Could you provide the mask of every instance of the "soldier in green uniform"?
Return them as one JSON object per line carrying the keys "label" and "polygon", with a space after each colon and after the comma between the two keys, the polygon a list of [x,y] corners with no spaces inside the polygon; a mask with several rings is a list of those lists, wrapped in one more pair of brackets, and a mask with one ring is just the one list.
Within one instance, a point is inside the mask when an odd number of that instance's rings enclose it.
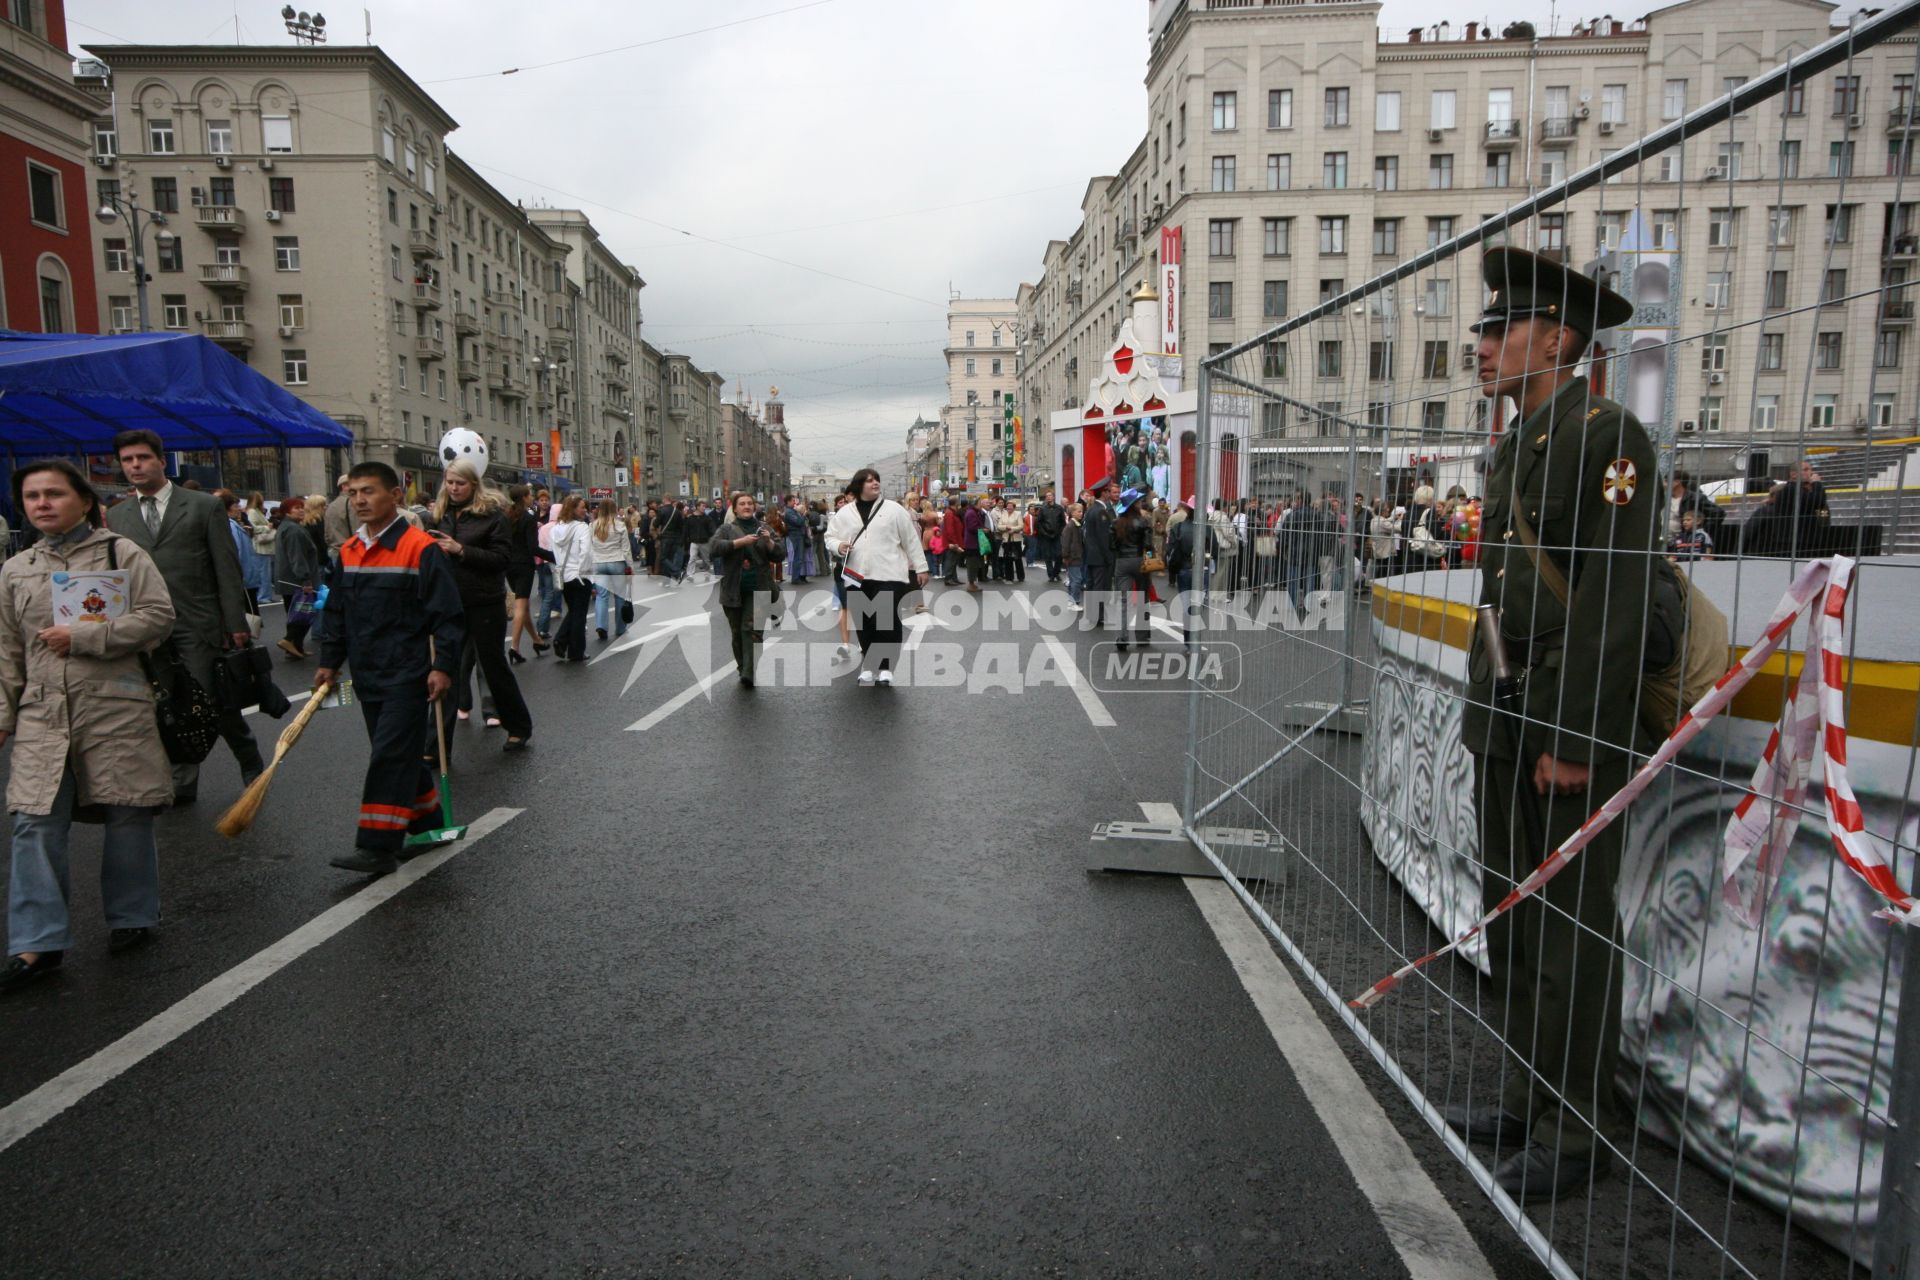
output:
{"label": "soldier in green uniform", "polygon": [[[1576,370],[1594,333],[1630,319],[1630,303],[1587,277],[1523,250],[1488,251],[1482,271],[1492,296],[1478,325],[1477,369],[1485,396],[1512,398],[1520,419],[1502,433],[1493,451],[1483,502],[1480,560],[1483,603],[1496,607],[1510,679],[1496,680],[1494,655],[1476,629],[1462,733],[1475,759],[1485,902],[1490,909],[1629,778],[1632,751],[1652,749],[1637,721],[1649,596],[1663,507],[1655,452],[1641,424],[1621,406],[1596,395]],[[1495,1003],[1487,1016],[1507,1046],[1497,1103],[1449,1107],[1445,1117],[1468,1138],[1504,1148],[1495,1179],[1524,1201],[1550,1199],[1584,1186],[1611,1164],[1602,1139],[1617,1135],[1622,1109],[1614,1093],[1622,991],[1614,889],[1624,840],[1624,820],[1597,837],[1544,891],[1511,910],[1486,932]]]}

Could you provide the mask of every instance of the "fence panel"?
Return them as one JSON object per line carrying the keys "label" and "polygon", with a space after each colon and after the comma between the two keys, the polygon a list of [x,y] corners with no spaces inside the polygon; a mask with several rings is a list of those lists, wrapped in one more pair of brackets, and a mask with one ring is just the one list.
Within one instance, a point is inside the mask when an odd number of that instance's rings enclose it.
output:
{"label": "fence panel", "polygon": [[[1875,1248],[1907,927],[1880,917],[1914,881],[1920,645],[1920,383],[1899,351],[1910,323],[1917,235],[1907,121],[1835,110],[1835,142],[1887,150],[1886,172],[1855,178],[1852,145],[1831,149],[1832,180],[1812,188],[1787,167],[1805,103],[1842,103],[1868,49],[1920,65],[1920,45],[1882,43],[1917,19],[1913,3],[1863,18],[1852,30],[1474,228],[1396,214],[1375,195],[1371,228],[1333,200],[1305,199],[1290,223],[1296,253],[1318,250],[1328,275],[1315,306],[1201,365],[1196,501],[1217,542],[1198,642],[1241,647],[1239,685],[1192,688],[1185,821],[1191,836],[1556,1275],[1840,1276],[1865,1270]],[[1651,731],[1646,671],[1676,653],[1661,582],[1698,596],[1676,650],[1698,635],[1719,672],[1755,654],[1724,712],[1680,732],[1674,759],[1545,889],[1475,927],[1654,754],[1676,714]],[[1631,319],[1600,329],[1589,296],[1543,272],[1540,301],[1581,333],[1517,322],[1480,339],[1485,250],[1521,247],[1606,283],[1632,305]],[[1780,762],[1793,757],[1795,706],[1804,711],[1814,782],[1756,773],[1784,717]],[[1552,1196],[1516,1163],[1528,1140],[1573,1160],[1578,1176]],[[1479,615],[1485,569],[1514,675],[1495,682]],[[1749,812],[1762,850],[1729,880],[1723,862],[1736,813]],[[1773,653],[1762,644],[1784,596],[1799,583],[1812,602]],[[1334,272],[1367,249],[1392,267],[1350,290]],[[1508,1110],[1496,1143],[1466,1131],[1460,1108]],[[1354,1003],[1387,975],[1463,938],[1374,1001]],[[1268,831],[1273,847],[1211,845],[1201,831]],[[1564,602],[1524,540],[1537,523],[1541,556],[1571,579]],[[1643,447],[1608,404],[1623,404],[1645,430]],[[1768,815],[1782,834],[1766,877]],[[1897,1215],[1886,1240],[1920,1245]],[[1829,603],[1845,612],[1828,630],[1814,618]]]}

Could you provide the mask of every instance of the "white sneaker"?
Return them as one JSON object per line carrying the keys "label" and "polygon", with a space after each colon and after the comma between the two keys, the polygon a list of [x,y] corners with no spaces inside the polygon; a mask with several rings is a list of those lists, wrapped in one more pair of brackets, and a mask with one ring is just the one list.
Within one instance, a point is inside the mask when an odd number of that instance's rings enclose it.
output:
{"label": "white sneaker", "polygon": [[875,674],[870,670],[863,670],[859,672],[857,680],[858,684],[863,687],[868,687],[874,685],[875,681]]}
{"label": "white sneaker", "polygon": [[848,658],[852,653],[852,646],[846,643],[842,643],[836,646],[834,657],[836,662]]}
{"label": "white sneaker", "polygon": [[1080,604],[1070,602],[1069,609],[1074,612],[1084,612],[1084,607]]}
{"label": "white sneaker", "polygon": [[892,686],[894,682],[891,668],[879,670],[877,677],[877,683],[881,686]]}

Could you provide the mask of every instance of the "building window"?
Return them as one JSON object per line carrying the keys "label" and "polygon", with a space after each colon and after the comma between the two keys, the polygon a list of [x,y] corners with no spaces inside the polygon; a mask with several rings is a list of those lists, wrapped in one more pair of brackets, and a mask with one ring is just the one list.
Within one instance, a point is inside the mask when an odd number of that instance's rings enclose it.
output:
{"label": "building window", "polygon": [[1874,393],[1872,398],[1869,419],[1870,425],[1876,428],[1892,427],[1895,419],[1895,397],[1893,393]]}
{"label": "building window", "polygon": [[1376,131],[1399,131],[1401,127],[1401,94],[1396,91],[1376,92],[1376,106],[1375,127]]}
{"label": "building window", "polygon": [[1600,122],[1617,125],[1624,124],[1626,116],[1627,88],[1626,84],[1608,84],[1602,86],[1600,114]]}
{"label": "building window", "polygon": [[437,383],[437,398],[444,402],[448,397],[448,387],[446,370],[442,368],[436,371]]}
{"label": "building window", "polygon": [[1805,78],[1793,80],[1787,88],[1783,97],[1782,114],[1788,116],[1800,116],[1805,114]]}
{"label": "building window", "polygon": [[1504,151],[1486,153],[1486,186],[1500,188],[1508,187],[1511,182],[1511,153]]}
{"label": "building window", "polygon": [[304,296],[300,294],[283,294],[278,296],[279,325],[284,328],[299,330],[306,327]]}
{"label": "building window", "polygon": [[1337,339],[1324,339],[1317,342],[1316,355],[1316,376],[1325,379],[1334,379],[1343,376],[1343,342]]}
{"label": "building window", "polygon": [[1851,177],[1853,170],[1854,143],[1848,140],[1831,142],[1829,148],[1829,177]]}
{"label": "building window", "polygon": [[1423,301],[1424,313],[1427,317],[1443,317],[1450,314],[1451,287],[1452,280],[1444,277],[1432,276],[1426,279]]}
{"label": "building window", "polygon": [[1272,191],[1290,190],[1291,184],[1291,154],[1270,154],[1267,158],[1266,170],[1267,174],[1267,188]]}
{"label": "building window", "polygon": [[1226,258],[1234,256],[1234,232],[1237,220],[1229,219],[1214,219],[1209,221],[1209,253],[1211,257]]}
{"label": "building window", "polygon": [[1268,341],[1262,345],[1262,377],[1266,380],[1285,380],[1288,376],[1288,345],[1284,340]]}
{"label": "building window", "polygon": [[1722,142],[1717,145],[1716,156],[1716,167],[1721,178],[1739,180],[1742,176],[1743,144],[1738,142]]}
{"label": "building window", "polygon": [[1324,91],[1324,102],[1323,123],[1324,127],[1345,127],[1349,125],[1350,107],[1350,89],[1343,87],[1329,88]]}
{"label": "building window", "polygon": [[264,115],[262,119],[263,147],[267,154],[290,154],[293,150],[293,137],[291,119],[285,115]]}
{"label": "building window", "polygon": [[408,389],[408,367],[407,360],[403,357],[397,357],[396,362],[396,370],[397,386],[402,390]]}
{"label": "building window", "polygon": [[1393,379],[1393,344],[1385,341],[1370,341],[1368,352],[1368,376],[1371,381],[1387,381]]}
{"label": "building window", "polygon": [[123,238],[103,238],[102,243],[104,262],[104,269],[108,272],[128,272],[133,268],[127,241]]}
{"label": "building window", "polygon": [[1330,189],[1342,189],[1347,188],[1348,152],[1326,152],[1323,158],[1323,187]]}
{"label": "building window", "polygon": [[1914,149],[1911,139],[1903,137],[1897,137],[1888,139],[1887,150],[1886,175],[1912,176],[1914,172]]}
{"label": "building window", "polygon": [[276,236],[273,240],[276,271],[293,272],[300,270],[300,249],[298,237]]}
{"label": "building window", "polygon": [[1289,89],[1275,89],[1268,92],[1268,127],[1275,129],[1291,129],[1293,122],[1293,91]]}
{"label": "building window", "polygon": [[1790,179],[1800,178],[1802,146],[1800,140],[1782,140],[1779,145],[1779,156],[1781,176]]}
{"label": "building window", "polygon": [[1786,308],[1788,304],[1788,272],[1784,270],[1773,270],[1766,273],[1765,278],[1764,306],[1770,310],[1777,310]]}
{"label": "building window", "polygon": [[1430,112],[1429,127],[1433,129],[1451,129],[1456,127],[1457,90],[1433,90],[1430,97]]}
{"label": "building window", "polygon": [[1859,113],[1861,76],[1855,75],[1841,75],[1835,77],[1833,83],[1833,109],[1832,114],[1836,117],[1845,117]]}
{"label": "building window", "polygon": [[1215,92],[1212,96],[1212,128],[1218,132],[1237,129],[1237,94],[1233,92]]}
{"label": "building window", "polygon": [[1262,283],[1262,318],[1271,319],[1285,318],[1288,311],[1288,280],[1269,280]]}
{"label": "building window", "polygon": [[1342,255],[1346,253],[1347,224],[1349,220],[1344,216],[1324,216],[1319,219],[1320,251],[1321,255]]}
{"label": "building window", "polygon": [[1705,309],[1727,309],[1730,305],[1730,271],[1714,271],[1707,274],[1704,303]]}
{"label": "building window", "polygon": [[964,332],[964,345],[970,348],[976,345],[975,331],[969,330]]}
{"label": "building window", "polygon": [[393,280],[405,282],[402,264],[402,254],[399,245],[389,244],[390,275]]}
{"label": "building window", "polygon": [[269,179],[269,208],[284,213],[291,213],[296,211],[294,180],[290,177],[275,176]]}
{"label": "building window", "polygon": [[1537,247],[1542,251],[1558,253],[1566,250],[1566,213],[1542,213],[1539,219],[1537,229]]}
{"label": "building window", "polygon": [[206,124],[208,153],[216,155],[230,155],[234,150],[234,139],[232,121],[225,119],[207,119]]}
{"label": "building window", "polygon": [[1540,185],[1544,187],[1556,186],[1566,179],[1568,153],[1563,150],[1553,150],[1542,153],[1540,169]]}
{"label": "building window", "polygon": [[1427,218],[1427,248],[1435,248],[1455,237],[1455,220],[1451,215]]}
{"label": "building window", "polygon": [[117,155],[117,129],[112,123],[94,123],[93,128],[93,154],[97,156],[110,157]]}
{"label": "building window", "polygon": [[1688,81],[1683,78],[1665,80],[1662,101],[1662,119],[1667,120],[1676,120],[1686,113]]}
{"label": "building window", "polygon": [[1727,366],[1728,348],[1728,340],[1725,334],[1718,334],[1707,337],[1703,342],[1701,349],[1701,368],[1703,372],[1724,372]]}
{"label": "building window", "polygon": [[1423,344],[1419,377],[1430,380],[1446,380],[1449,374],[1448,361],[1448,342],[1444,340],[1436,340],[1428,339]]}
{"label": "building window", "polygon": [[1321,278],[1319,282],[1319,302],[1325,304],[1346,292],[1345,278]]}
{"label": "building window", "polygon": [[1003,371],[1003,364],[1002,359],[998,357],[993,357],[990,362],[990,374],[993,376],[1001,376]]}
{"label": "building window", "polygon": [[1757,432],[1762,431],[1771,432],[1777,428],[1779,412],[1780,398],[1776,393],[1756,397],[1752,420],[1752,429]]}
{"label": "building window", "polygon": [[1422,429],[1431,432],[1444,432],[1446,425],[1446,402],[1442,400],[1429,400],[1422,403]]}
{"label": "building window", "polygon": [[175,137],[173,121],[169,118],[148,120],[147,133],[147,149],[149,154],[160,155],[170,155],[175,153]]}
{"label": "building window", "polygon": [[1823,273],[1819,304],[1823,306],[1834,306],[1842,304],[1847,294],[1847,270],[1838,268],[1830,268]]}
{"label": "building window", "polygon": [[1794,242],[1795,216],[1795,208],[1775,206],[1769,210],[1769,230],[1768,239],[1769,247],[1791,247]]}
{"label": "building window", "polygon": [[1843,351],[1843,334],[1838,331],[1824,331],[1816,334],[1815,369],[1822,371],[1837,371],[1841,368]]}
{"label": "building window", "polygon": [[389,187],[386,192],[386,209],[387,221],[391,224],[397,226],[399,222],[397,192]]}
{"label": "building window", "polygon": [[964,360],[964,375],[968,377],[976,376],[977,372],[977,361],[974,357],[969,357]]}
{"label": "building window", "polygon": [[1392,257],[1398,254],[1398,239],[1400,219],[1394,218],[1374,219],[1373,230],[1373,251],[1376,256]]}
{"label": "building window", "polygon": [[1830,430],[1835,426],[1838,396],[1829,392],[1814,395],[1811,409],[1809,425],[1812,429]]}
{"label": "building window", "polygon": [[1236,156],[1216,156],[1211,159],[1211,190],[1215,192],[1233,192],[1236,188]]}
{"label": "building window", "polygon": [[417,152],[415,146],[409,141],[403,148],[402,155],[404,171],[410,180],[417,176]]}
{"label": "building window", "polygon": [[163,273],[178,273],[184,270],[183,241],[181,237],[176,236],[156,240],[156,257],[158,270]]}
{"label": "building window", "polygon": [[134,306],[130,297],[115,295],[109,297],[109,332],[121,333],[132,332],[137,328]]}
{"label": "building window", "polygon": [[1454,184],[1454,156],[1448,155],[1433,155],[1429,157],[1429,189],[1451,189]]}
{"label": "building window", "polygon": [[1395,156],[1377,156],[1375,161],[1374,186],[1378,191],[1394,191],[1398,189],[1399,158]]}
{"label": "building window", "polygon": [[305,385],[308,381],[308,372],[307,355],[305,349],[282,349],[283,369],[283,381],[289,385]]}
{"label": "building window", "polygon": [[1233,286],[1231,282],[1215,281],[1208,284],[1208,313],[1210,319],[1231,319],[1233,314]]}
{"label": "building window", "polygon": [[1758,368],[1764,372],[1778,372],[1783,369],[1784,351],[1784,333],[1765,333],[1760,336],[1758,358]]}
{"label": "building window", "polygon": [[1901,342],[1901,330],[1883,328],[1877,332],[1875,351],[1875,368],[1890,369],[1898,368],[1900,364]]}
{"label": "building window", "polygon": [[1734,231],[1736,223],[1737,211],[1731,208],[1713,208],[1709,212],[1709,231],[1708,244],[1709,248],[1729,248],[1734,242]]}
{"label": "building window", "polygon": [[163,294],[161,299],[162,303],[162,327],[171,330],[185,330],[188,325],[188,311],[186,294]]}
{"label": "building window", "polygon": [[31,221],[44,227],[64,231],[65,225],[61,178],[57,170],[28,161],[27,170],[29,181],[29,209]]}
{"label": "building window", "polygon": [[168,213],[177,213],[180,209],[177,179],[172,177],[157,177],[152,180],[151,189],[152,207],[155,212]]}
{"label": "building window", "polygon": [[222,207],[233,207],[236,202],[234,180],[229,177],[215,177],[209,179],[208,196],[210,205]]}

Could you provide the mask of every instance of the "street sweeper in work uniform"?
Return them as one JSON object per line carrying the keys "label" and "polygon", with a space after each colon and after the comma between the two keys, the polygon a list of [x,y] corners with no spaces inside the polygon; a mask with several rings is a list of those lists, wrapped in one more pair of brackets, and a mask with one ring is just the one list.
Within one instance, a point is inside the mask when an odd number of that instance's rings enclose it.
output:
{"label": "street sweeper in work uniform", "polygon": [[440,797],[432,767],[421,758],[431,705],[448,691],[459,663],[465,630],[464,615],[451,565],[432,537],[411,525],[399,511],[404,492],[397,474],[384,463],[366,462],[352,468],[346,493],[355,528],[328,568],[321,660],[315,684],[334,682],[343,664],[349,669],[371,742],[354,850],[329,859],[333,867],[374,876],[392,872],[404,856],[407,834],[432,830],[441,823]]}

